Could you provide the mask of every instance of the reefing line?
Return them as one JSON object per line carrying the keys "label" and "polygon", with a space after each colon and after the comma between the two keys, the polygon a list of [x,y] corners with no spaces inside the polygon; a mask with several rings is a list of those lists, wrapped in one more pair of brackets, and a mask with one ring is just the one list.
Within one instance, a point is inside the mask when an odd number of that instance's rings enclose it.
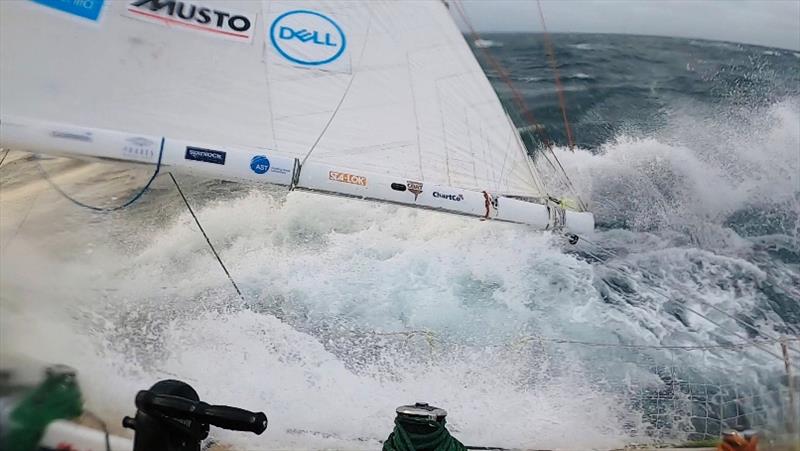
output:
{"label": "reefing line", "polygon": [[142,188],[127,201],[120,205],[113,207],[99,207],[87,204],[76,199],[68,194],[53,181],[49,175],[41,165],[37,155],[36,166],[46,182],[56,191],[62,196],[73,203],[81,207],[100,212],[112,212],[121,210],[131,205],[141,198],[148,189],[159,174],[162,162],[165,139],[163,136],[161,140],[160,148],[155,170],[151,177],[143,188]]}

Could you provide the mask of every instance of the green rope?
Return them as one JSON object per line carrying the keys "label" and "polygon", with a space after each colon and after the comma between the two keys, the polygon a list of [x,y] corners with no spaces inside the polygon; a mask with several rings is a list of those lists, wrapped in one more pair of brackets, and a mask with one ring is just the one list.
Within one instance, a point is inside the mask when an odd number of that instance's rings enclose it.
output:
{"label": "green rope", "polygon": [[8,430],[4,434],[3,441],[0,445],[0,449],[11,451],[31,451],[35,450],[46,428],[53,420],[74,418],[82,414],[82,401],[81,394],[73,374],[48,374],[45,381],[24,397],[10,414]]}
{"label": "green rope", "polygon": [[[446,428],[444,418],[441,423],[425,418],[406,418],[401,421],[396,417],[394,430],[383,444],[383,451],[466,451],[466,447],[461,443],[450,435]],[[432,431],[428,433],[418,433],[406,431],[405,425],[410,423],[416,425],[423,426]]]}

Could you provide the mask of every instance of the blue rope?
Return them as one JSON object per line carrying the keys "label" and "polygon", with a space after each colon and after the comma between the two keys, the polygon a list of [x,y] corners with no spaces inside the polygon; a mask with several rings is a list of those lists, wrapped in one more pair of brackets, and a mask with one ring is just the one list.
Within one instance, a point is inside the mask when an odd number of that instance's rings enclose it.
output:
{"label": "blue rope", "polygon": [[162,136],[157,165],[153,174],[145,186],[130,199],[121,205],[113,207],[99,207],[86,204],[72,197],[64,191],[52,181],[47,173],[37,161],[39,169],[45,179],[50,185],[53,188],[64,197],[76,205],[99,212],[111,212],[120,210],[129,206],[135,202],[148,190],[152,183],[158,175],[160,171],[162,160],[165,140]]}

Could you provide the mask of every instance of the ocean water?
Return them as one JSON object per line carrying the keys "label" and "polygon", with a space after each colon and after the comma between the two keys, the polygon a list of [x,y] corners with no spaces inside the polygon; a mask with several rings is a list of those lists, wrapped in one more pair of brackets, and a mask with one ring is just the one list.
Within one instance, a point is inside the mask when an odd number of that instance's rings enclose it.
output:
{"label": "ocean water", "polygon": [[[514,225],[481,222],[424,211],[233,184],[179,176],[180,183],[244,296],[238,298],[169,180],[161,176],[142,201],[119,213],[99,214],[76,208],[44,185],[30,157],[12,153],[0,169],[0,350],[77,367],[89,407],[113,424],[133,410],[133,395],[161,378],[179,378],[193,384],[205,401],[266,411],[270,429],[261,437],[215,430],[212,436],[243,449],[331,448],[376,449],[393,428],[394,407],[423,400],[448,410],[449,429],[467,445],[604,450],[626,444],[714,436],[724,426],[744,425],[778,432],[786,422],[781,351],[774,339],[800,336],[800,52],[698,40],[606,35],[552,35],[578,149],[568,151],[550,71],[539,35],[487,35],[482,46],[503,64],[549,138],[577,190],[597,215],[598,231],[572,247],[560,237]],[[149,170],[48,160],[45,169],[70,176],[66,189],[98,203],[121,199],[149,178]],[[502,100],[510,105],[511,92],[488,65],[484,65]],[[800,365],[800,342],[789,341],[794,366]],[[540,152],[539,135],[527,138],[533,152]]]}

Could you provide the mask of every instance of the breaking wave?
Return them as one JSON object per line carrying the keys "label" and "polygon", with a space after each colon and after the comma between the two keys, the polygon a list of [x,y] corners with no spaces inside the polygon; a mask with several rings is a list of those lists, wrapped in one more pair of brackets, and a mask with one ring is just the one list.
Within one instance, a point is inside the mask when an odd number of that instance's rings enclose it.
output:
{"label": "breaking wave", "polygon": [[[0,336],[3,349],[77,367],[88,405],[113,424],[133,411],[134,394],[160,378],[181,378],[195,386],[203,400],[267,411],[271,428],[261,438],[215,431],[216,438],[248,449],[318,448],[375,449],[391,430],[395,406],[422,400],[448,409],[450,429],[466,444],[512,447],[608,448],[663,438],[681,440],[698,427],[692,420],[720,413],[697,413],[691,405],[670,404],[661,418],[631,395],[661,393],[677,384],[674,371],[703,380],[731,377],[755,387],[770,387],[783,364],[760,348],[695,350],[641,349],[624,346],[710,346],[800,333],[798,234],[800,230],[800,107],[795,97],[762,106],[728,109],[690,101],[670,104],[659,127],[646,131],[625,127],[593,152],[557,150],[568,172],[597,215],[599,230],[572,248],[557,236],[507,224],[498,224],[352,200],[330,201],[323,197],[178,177],[204,226],[244,295],[238,298],[167,178],[159,178],[144,202],[116,215],[98,215],[78,209],[37,183],[29,162],[15,163],[13,174],[4,166]],[[99,166],[85,171],[104,184],[101,195],[119,195],[150,175],[142,170],[115,171]],[[658,421],[674,421],[662,437]]]}

